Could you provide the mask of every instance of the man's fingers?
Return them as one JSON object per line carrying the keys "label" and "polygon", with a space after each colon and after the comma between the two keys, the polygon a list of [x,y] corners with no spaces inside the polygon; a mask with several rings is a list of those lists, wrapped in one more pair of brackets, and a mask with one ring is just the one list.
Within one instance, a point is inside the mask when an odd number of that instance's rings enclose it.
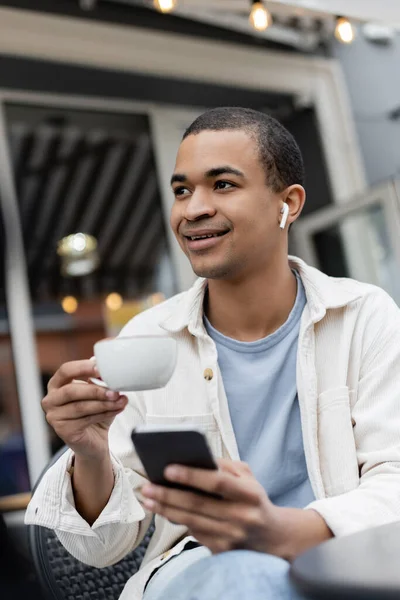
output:
{"label": "man's fingers", "polygon": [[144,497],[155,501],[159,504],[172,508],[178,507],[187,512],[208,517],[214,520],[235,523],[242,523],[254,509],[254,507],[249,508],[248,504],[235,502],[224,499],[218,499],[198,494],[194,492],[187,491],[150,484],[146,484],[142,489],[142,493]]}
{"label": "man's fingers", "polygon": [[98,373],[94,361],[89,359],[89,360],[72,361],[63,364],[56,372],[50,380],[48,384],[48,390],[49,392],[60,388],[69,383],[74,379],[86,379],[90,377],[95,377]]}
{"label": "man's fingers", "polygon": [[126,396],[120,396],[116,401],[99,401],[95,400],[91,401],[79,401],[67,404],[54,410],[55,411],[50,410],[47,414],[47,418],[50,422],[54,420],[59,422],[61,421],[78,420],[88,416],[101,414],[112,411],[117,411],[125,408],[127,401]]}
{"label": "man's fingers", "polygon": [[188,512],[180,508],[165,505],[153,500],[146,499],[144,502],[144,506],[149,510],[164,517],[170,521],[177,524],[184,525],[190,529],[198,528],[210,532],[218,525],[218,522],[204,516]]}
{"label": "man's fingers", "polygon": [[[221,510],[221,500],[212,498],[192,492],[174,489],[163,486],[158,486],[147,484],[142,490],[144,496],[150,499],[153,499],[162,504],[171,507],[183,507],[185,511],[214,518],[219,520],[227,517],[226,509]],[[226,506],[226,501],[223,506]]]}
{"label": "man's fingers", "polygon": [[247,475],[252,476],[252,473],[248,464],[242,461],[235,461],[228,459],[217,459],[217,463],[219,467],[222,471],[225,471],[237,476],[243,475]]}
{"label": "man's fingers", "polygon": [[59,406],[83,400],[90,401],[100,401],[115,400],[119,397],[119,393],[98,386],[75,382],[66,385],[59,389],[54,390],[45,397],[42,402],[43,409],[46,411],[52,407]]}
{"label": "man's fingers", "polygon": [[255,505],[259,503],[260,495],[259,485],[254,478],[246,477],[239,477],[230,473],[225,472],[220,469],[215,471],[190,468],[179,465],[172,465],[166,468],[165,477],[171,481],[199,489],[206,492],[219,495],[228,500],[247,503]]}
{"label": "man's fingers", "polygon": [[165,505],[153,500],[145,500],[144,503],[145,508],[150,511],[162,516],[173,523],[186,526],[199,542],[211,548],[213,552],[223,552],[241,545],[243,538],[243,532],[241,528],[230,522],[215,520],[205,516],[189,512],[179,507],[174,507]]}
{"label": "man's fingers", "polygon": [[113,410],[85,416],[75,420],[74,425],[74,431],[72,435],[70,428],[71,426],[71,421],[64,420],[58,424],[58,432],[65,433],[69,427],[69,437],[76,436],[76,432],[81,432],[85,429],[91,425],[97,425],[111,419],[115,418],[124,408],[124,407]]}

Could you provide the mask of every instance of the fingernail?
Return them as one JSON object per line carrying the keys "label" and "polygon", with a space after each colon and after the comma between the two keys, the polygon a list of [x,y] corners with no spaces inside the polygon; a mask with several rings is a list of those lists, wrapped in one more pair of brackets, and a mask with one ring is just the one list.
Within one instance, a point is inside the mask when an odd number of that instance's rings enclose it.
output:
{"label": "fingernail", "polygon": [[177,479],[180,477],[181,473],[182,472],[180,468],[176,466],[168,466],[165,470],[165,476],[169,479]]}
{"label": "fingernail", "polygon": [[149,510],[153,510],[155,507],[155,502],[152,500],[146,498],[145,500],[144,498],[143,505]]}
{"label": "fingernail", "polygon": [[145,484],[142,488],[142,494],[146,495],[147,496],[152,496],[154,491],[154,489],[152,485],[150,484]]}
{"label": "fingernail", "polygon": [[118,392],[113,391],[109,390],[106,393],[106,397],[110,400],[116,400],[120,397],[119,396]]}

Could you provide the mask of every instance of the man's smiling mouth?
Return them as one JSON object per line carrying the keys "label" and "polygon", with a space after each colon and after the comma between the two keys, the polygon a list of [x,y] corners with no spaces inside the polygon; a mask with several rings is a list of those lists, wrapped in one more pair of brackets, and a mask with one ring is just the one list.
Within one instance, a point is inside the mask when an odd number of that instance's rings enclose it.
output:
{"label": "man's smiling mouth", "polygon": [[185,235],[186,238],[192,241],[205,239],[217,237],[220,237],[228,233],[228,231],[224,231],[224,232],[213,233],[208,234],[198,235],[189,236]]}

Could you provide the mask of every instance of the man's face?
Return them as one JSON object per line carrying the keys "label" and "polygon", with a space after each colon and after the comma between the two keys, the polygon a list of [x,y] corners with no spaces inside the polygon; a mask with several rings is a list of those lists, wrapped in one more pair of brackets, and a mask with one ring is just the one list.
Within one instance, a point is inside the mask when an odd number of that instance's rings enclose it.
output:
{"label": "man's face", "polygon": [[279,227],[280,210],[282,205],[281,194],[274,193],[266,184],[266,173],[260,162],[256,141],[246,132],[239,130],[227,131],[205,131],[195,135],[189,135],[182,143],[178,152],[174,174],[171,181],[175,199],[171,214],[171,226],[182,249],[188,257],[196,275],[212,279],[234,279],[250,273],[263,270],[282,247],[284,236]]}

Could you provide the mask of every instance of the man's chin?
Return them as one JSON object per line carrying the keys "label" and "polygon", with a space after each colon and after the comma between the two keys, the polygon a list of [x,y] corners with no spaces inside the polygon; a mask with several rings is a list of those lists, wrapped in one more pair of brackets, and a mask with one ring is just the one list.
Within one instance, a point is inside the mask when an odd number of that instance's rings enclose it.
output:
{"label": "man's chin", "polygon": [[194,273],[199,277],[207,279],[227,279],[230,275],[230,271],[226,265],[217,264],[211,265],[204,265],[195,264],[191,263]]}

